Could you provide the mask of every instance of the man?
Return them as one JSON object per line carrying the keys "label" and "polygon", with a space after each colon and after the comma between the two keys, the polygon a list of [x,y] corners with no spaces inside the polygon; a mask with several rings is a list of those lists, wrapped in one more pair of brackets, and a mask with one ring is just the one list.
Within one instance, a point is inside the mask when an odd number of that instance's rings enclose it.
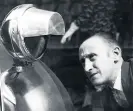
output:
{"label": "man", "polygon": [[79,58],[81,62],[85,72],[88,78],[93,85],[97,91],[106,90],[106,92],[104,96],[106,100],[104,106],[105,110],[110,111],[115,111],[122,110],[129,111],[133,110],[133,101],[132,97],[133,87],[133,81],[132,62],[131,60],[128,62],[123,61],[121,48],[120,47],[116,40],[114,40],[112,36],[106,33],[97,33],[86,40],[82,43],[79,49]]}

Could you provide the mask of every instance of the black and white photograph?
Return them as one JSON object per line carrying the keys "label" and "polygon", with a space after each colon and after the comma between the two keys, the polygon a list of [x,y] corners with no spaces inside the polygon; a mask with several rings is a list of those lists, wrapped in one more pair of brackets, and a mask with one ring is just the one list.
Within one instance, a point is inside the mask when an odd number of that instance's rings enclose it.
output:
{"label": "black and white photograph", "polygon": [[133,0],[1,0],[0,3],[0,111],[133,111]]}

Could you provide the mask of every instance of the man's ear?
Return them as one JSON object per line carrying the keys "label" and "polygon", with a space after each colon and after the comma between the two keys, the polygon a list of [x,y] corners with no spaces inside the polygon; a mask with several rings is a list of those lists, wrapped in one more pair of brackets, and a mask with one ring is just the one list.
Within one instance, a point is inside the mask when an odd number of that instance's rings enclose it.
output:
{"label": "man's ear", "polygon": [[113,51],[112,56],[114,60],[114,63],[117,63],[121,57],[121,48],[117,46],[113,48],[112,53]]}

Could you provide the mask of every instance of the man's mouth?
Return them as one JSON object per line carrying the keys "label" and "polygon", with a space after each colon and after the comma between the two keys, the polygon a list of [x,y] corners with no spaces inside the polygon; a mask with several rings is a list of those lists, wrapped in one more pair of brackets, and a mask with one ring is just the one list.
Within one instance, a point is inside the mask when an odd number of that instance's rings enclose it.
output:
{"label": "man's mouth", "polygon": [[97,74],[99,73],[94,73],[89,76],[90,79],[96,75]]}

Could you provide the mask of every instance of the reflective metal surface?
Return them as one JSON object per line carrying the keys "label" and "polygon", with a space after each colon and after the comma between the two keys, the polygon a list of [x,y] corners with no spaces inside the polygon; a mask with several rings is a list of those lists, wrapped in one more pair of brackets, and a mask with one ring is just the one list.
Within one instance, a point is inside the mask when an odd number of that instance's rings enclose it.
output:
{"label": "reflective metal surface", "polygon": [[[65,29],[64,22],[61,16],[61,15],[56,12],[53,12],[40,9],[31,4],[24,4],[26,5],[21,5],[16,7],[9,12],[5,18],[2,23],[0,34],[1,34],[1,39],[4,45],[12,56],[12,57],[20,59],[29,61],[33,61],[38,59],[43,56],[47,40],[47,37],[50,35],[61,35],[65,33]],[[27,46],[27,42],[28,40],[28,44]],[[33,48],[33,44],[34,42],[34,46]],[[31,46],[32,44],[32,47],[28,47]]]}
{"label": "reflective metal surface", "polygon": [[[60,30],[63,29],[64,31],[64,25],[62,24],[62,20],[61,16],[56,16],[60,14],[52,12],[47,11],[43,11],[34,7],[33,5],[29,5],[25,4],[27,5],[22,5],[18,6],[11,11],[7,16],[3,22],[1,28],[1,40],[3,44],[9,53],[12,57],[13,61],[10,63],[14,62],[8,70],[2,72],[0,76],[0,83],[1,105],[1,110],[4,111],[73,111],[73,106],[70,98],[66,90],[60,81],[52,71],[43,63],[38,59],[43,55],[46,48],[48,36],[49,34],[53,34],[57,35],[57,31],[60,35],[64,33]],[[27,28],[23,25],[19,25],[22,23],[27,23],[26,18],[27,17],[29,17],[28,12],[32,17],[32,14],[37,16],[38,14],[45,18],[45,14],[48,17],[46,26],[39,25],[32,23],[34,22],[30,22],[28,26],[33,26],[33,28],[29,27],[26,31],[31,33],[26,33],[22,32]],[[31,29],[35,29],[38,30],[37,33],[32,34],[33,30]],[[51,26],[56,27],[56,31],[52,31],[53,30]],[[34,11],[32,11],[28,9],[32,9],[33,7]],[[61,21],[61,26],[56,24],[60,24]],[[50,23],[56,23],[54,24],[50,25],[52,24]],[[43,21],[41,21],[42,23],[43,25]],[[51,30],[52,32],[48,32]],[[36,21],[40,22],[39,20]],[[0,65],[3,66],[1,63]],[[41,31],[44,30],[44,32]],[[56,19],[53,18],[55,17]]]}
{"label": "reflective metal surface", "polygon": [[23,68],[22,72],[21,72],[17,74],[17,71],[14,69],[13,68],[3,73],[1,78],[2,84],[3,94],[2,92],[3,107],[3,111],[6,111],[6,109],[11,109],[7,111],[11,111],[13,110],[18,111],[38,111],[36,110],[43,111],[72,111],[73,109],[71,101],[69,96],[66,90],[58,79],[54,74],[45,64],[40,61],[36,61],[31,67],[31,65],[24,67]]}
{"label": "reflective metal surface", "polygon": [[0,42],[0,72],[2,72],[12,67],[13,63],[13,59],[12,58],[9,54],[8,52],[3,45],[1,41]]}

